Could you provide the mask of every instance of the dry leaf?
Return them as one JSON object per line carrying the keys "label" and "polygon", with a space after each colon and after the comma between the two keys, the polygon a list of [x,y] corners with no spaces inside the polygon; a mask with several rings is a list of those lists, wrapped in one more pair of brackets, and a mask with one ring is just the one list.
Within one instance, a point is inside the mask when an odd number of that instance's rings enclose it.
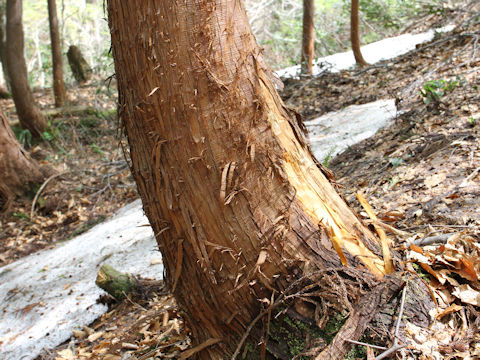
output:
{"label": "dry leaf", "polygon": [[480,292],[473,289],[467,284],[457,286],[452,293],[452,294],[461,300],[462,302],[470,304],[476,306],[480,306]]}

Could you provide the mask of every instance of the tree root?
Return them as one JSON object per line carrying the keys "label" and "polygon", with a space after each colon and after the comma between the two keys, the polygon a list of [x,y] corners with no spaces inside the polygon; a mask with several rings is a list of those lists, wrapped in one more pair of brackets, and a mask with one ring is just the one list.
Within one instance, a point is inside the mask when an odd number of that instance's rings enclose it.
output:
{"label": "tree root", "polygon": [[404,285],[403,280],[395,276],[386,276],[383,281],[376,286],[366,295],[361,298],[354,308],[348,319],[332,341],[320,354],[316,356],[315,360],[339,360],[344,359],[345,355],[350,351],[353,345],[349,340],[358,340],[364,332],[369,324],[377,314]]}

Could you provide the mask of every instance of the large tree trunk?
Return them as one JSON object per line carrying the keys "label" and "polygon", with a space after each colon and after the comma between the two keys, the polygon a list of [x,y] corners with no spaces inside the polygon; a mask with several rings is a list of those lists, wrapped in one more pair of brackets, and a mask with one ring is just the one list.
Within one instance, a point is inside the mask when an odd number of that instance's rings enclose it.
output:
{"label": "large tree trunk", "polygon": [[55,107],[61,107],[65,104],[66,92],[63,76],[63,65],[60,42],[57,14],[56,0],[48,0],[49,21],[51,42],[53,70],[53,83],[55,102]]}
{"label": "large tree trunk", "polygon": [[[293,113],[284,106],[267,74],[270,74],[250,29],[243,2],[219,0],[150,0],[140,4],[134,0],[108,0],[109,23],[119,91],[119,113],[129,141],[132,169],[143,203],[164,259],[166,280],[184,312],[196,344],[209,345],[197,355],[202,359],[223,359],[231,356],[239,339],[260,311],[262,302],[278,296],[295,278],[332,268],[346,269],[352,288],[347,294],[332,296],[328,304],[341,307],[344,297],[360,295],[358,288],[368,279],[381,279],[386,271],[377,240],[344,202],[316,164]],[[327,291],[335,291],[329,283]]]}
{"label": "large tree trunk", "polygon": [[0,211],[4,210],[9,201],[14,195],[18,195],[25,191],[33,184],[41,182],[45,178],[45,173],[40,169],[38,165],[24,150],[18,142],[8,123],[8,121],[2,109],[0,107],[0,174],[2,174],[0,177]]}
{"label": "large tree trunk", "polygon": [[30,131],[34,137],[40,137],[47,126],[46,121],[37,107],[35,103],[34,98],[28,83],[28,78],[27,69],[24,57],[24,36],[22,24],[22,0],[7,0],[7,61],[8,73],[10,77],[12,94],[21,126]]}
{"label": "large tree trunk", "polygon": [[350,31],[351,43],[354,56],[357,64],[363,66],[368,65],[361,52],[360,40],[359,31],[359,0],[351,0],[351,24]]}
{"label": "large tree trunk", "polygon": [[314,23],[314,0],[303,0],[303,24],[302,47],[301,65],[302,73],[311,74],[313,73],[314,45],[315,34]]}

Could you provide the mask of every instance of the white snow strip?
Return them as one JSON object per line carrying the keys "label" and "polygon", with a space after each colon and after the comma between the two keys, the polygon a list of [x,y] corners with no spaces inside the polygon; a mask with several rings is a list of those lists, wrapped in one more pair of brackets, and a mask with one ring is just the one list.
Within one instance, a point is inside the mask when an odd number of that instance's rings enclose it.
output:
{"label": "white snow strip", "polygon": [[305,122],[309,135],[312,150],[318,161],[322,162],[328,157],[332,157],[346,149],[346,148],[372,136],[381,128],[391,124],[397,113],[394,99],[388,99],[361,105],[353,105],[337,112],[331,112],[311,121]]}
{"label": "white snow strip", "polygon": [[[362,55],[368,63],[373,64],[382,60],[386,60],[391,59],[415,49],[416,45],[430,41],[434,38],[435,33],[446,32],[453,30],[454,26],[450,25],[445,27],[418,34],[405,34],[395,37],[384,39],[361,47]],[[352,50],[347,52],[339,53],[325,57],[316,59],[313,68],[313,75],[317,75],[326,70],[333,72],[338,72],[342,70],[349,69],[355,65],[355,61]],[[300,70],[300,65],[297,65],[279,70],[275,73],[280,77],[298,77]]]}
{"label": "white snow strip", "polygon": [[143,213],[139,199],[119,211],[114,217],[106,222],[96,226],[86,233],[48,250],[38,252],[8,265],[0,268],[0,360],[33,359],[45,348],[53,348],[71,337],[73,329],[89,324],[106,312],[107,306],[95,303],[103,292],[95,284],[96,274],[102,264],[108,263],[121,271],[161,280],[163,272],[163,265],[150,265],[152,258],[161,258],[147,219]]}

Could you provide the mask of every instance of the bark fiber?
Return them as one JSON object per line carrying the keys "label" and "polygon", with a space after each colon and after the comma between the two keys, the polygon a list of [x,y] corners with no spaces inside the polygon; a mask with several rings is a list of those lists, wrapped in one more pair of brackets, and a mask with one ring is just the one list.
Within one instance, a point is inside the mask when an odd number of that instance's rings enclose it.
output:
{"label": "bark fiber", "polygon": [[261,310],[260,299],[275,297],[295,278],[306,272],[348,265],[352,278],[368,273],[379,280],[386,273],[377,240],[352,212],[317,166],[294,114],[285,107],[275,89],[260,50],[251,32],[243,2],[220,0],[145,0],[140,7],[135,0],[108,0],[109,23],[119,91],[119,115],[128,138],[132,168],[145,211],[155,232],[166,270],[165,279],[185,313],[196,345],[211,344],[196,355],[201,359],[223,359],[231,356],[239,339]]}
{"label": "bark fiber", "polygon": [[22,24],[22,0],[7,0],[7,65],[13,99],[15,104],[20,123],[22,127],[29,130],[34,137],[41,137],[41,135],[47,127],[47,122],[36,105],[32,92],[28,83],[28,78],[27,69],[24,56],[24,36]]}

